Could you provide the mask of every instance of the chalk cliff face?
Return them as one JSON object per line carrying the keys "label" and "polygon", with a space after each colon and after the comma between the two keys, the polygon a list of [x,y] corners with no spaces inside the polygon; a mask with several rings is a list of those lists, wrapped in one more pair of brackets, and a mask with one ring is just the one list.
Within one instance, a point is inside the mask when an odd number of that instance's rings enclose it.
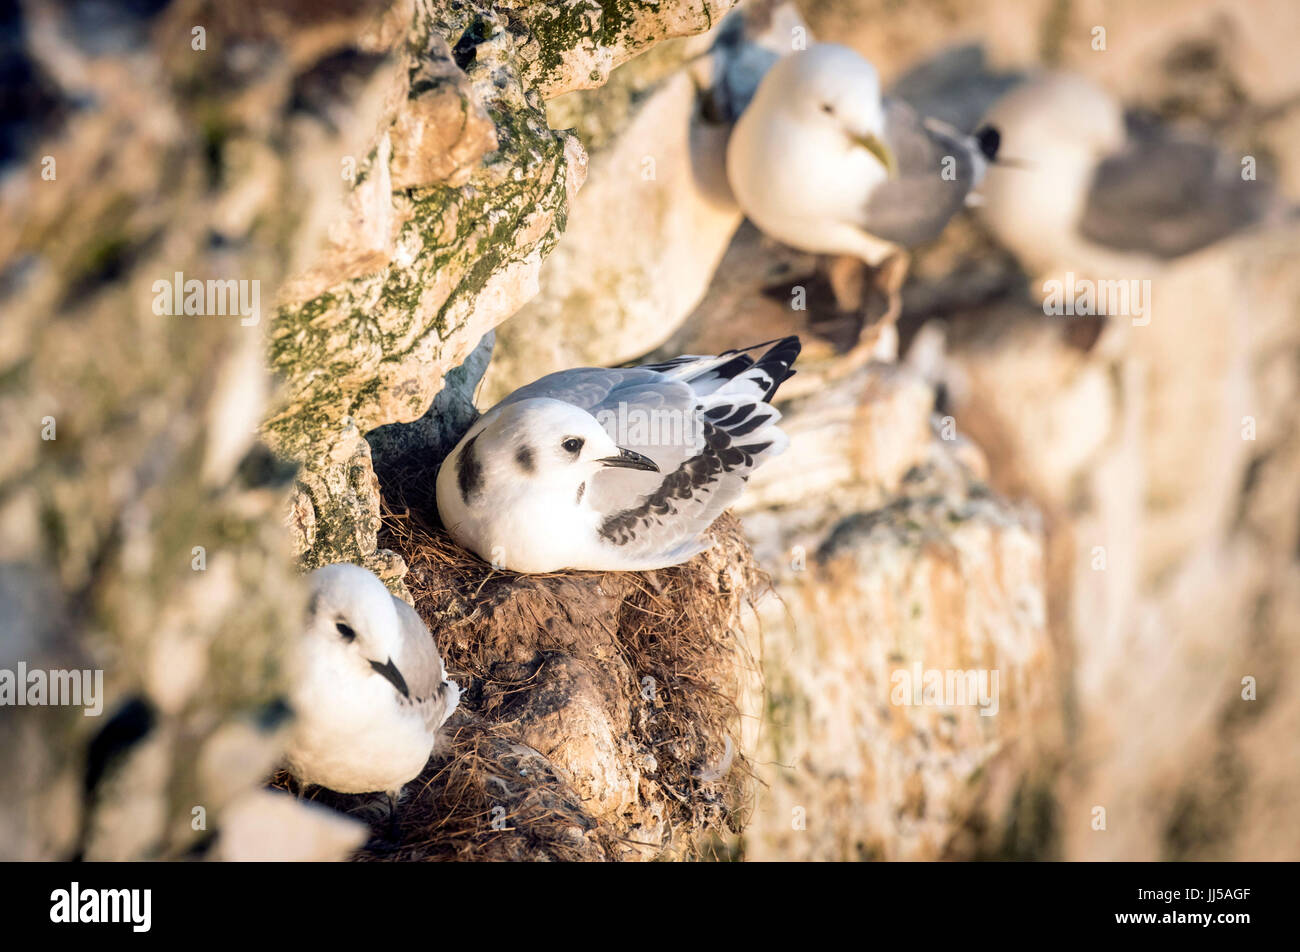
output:
{"label": "chalk cliff face", "polygon": [[[0,244],[4,320],[0,324],[0,393],[5,445],[0,486],[6,665],[103,669],[106,710],[98,719],[69,708],[4,709],[0,732],[26,768],[5,775],[0,850],[6,856],[172,857],[205,842],[222,817],[254,826],[259,812],[244,795],[276,764],[282,727],[283,647],[302,614],[298,567],[346,559],[368,565],[400,587],[401,560],[377,548],[380,503],[365,433],[385,424],[418,419],[483,336],[536,292],[538,265],[553,248],[586,167],[578,137],[547,127],[545,99],[603,83],[615,66],[664,38],[704,31],[727,3],[580,3],[177,4],[117,11],[33,3],[7,24],[6,69],[24,81],[6,125],[1,184],[7,230]],[[338,854],[356,846],[328,814],[301,810],[303,855]],[[231,826],[223,856],[259,838]],[[230,308],[211,292],[211,281],[234,281]]]}
{"label": "chalk cliff face", "polygon": [[[735,66],[713,47],[731,0],[394,0],[177,3],[104,12],[101,5],[27,3],[4,29],[3,69],[19,80],[0,142],[0,614],[0,669],[102,671],[102,715],[74,706],[0,706],[0,793],[0,858],[346,858],[369,837],[362,798],[303,804],[267,786],[283,750],[286,647],[304,612],[301,570],[343,559],[368,566],[421,611],[467,693],[404,821],[412,846],[373,858],[634,859],[707,855],[758,858],[1285,858],[1296,827],[1297,648],[1300,431],[1294,224],[1276,221],[1158,264],[1121,255],[1065,262],[1081,277],[1152,277],[1150,322],[1044,320],[1033,269],[966,217],[916,256],[904,295],[904,363],[863,363],[818,296],[817,262],[743,225],[720,171],[731,103],[718,101],[719,76],[745,87],[772,56],[812,35],[833,36],[872,55],[886,80],[975,31],[999,64],[1070,66],[1162,115],[1207,123],[1300,197],[1299,69],[1266,17],[1214,2],[1147,9],[1104,3],[1113,53],[1072,46],[1091,26],[1054,3],[987,4],[971,13],[923,4],[746,2],[742,34],[763,51]],[[806,340],[799,373],[781,392],[792,451],[758,472],[714,550],[680,571],[519,579],[456,557],[430,514],[436,465],[486,404],[547,371],[659,353],[712,352],[796,332]],[[924,693],[932,672],[977,672],[974,703]]]}

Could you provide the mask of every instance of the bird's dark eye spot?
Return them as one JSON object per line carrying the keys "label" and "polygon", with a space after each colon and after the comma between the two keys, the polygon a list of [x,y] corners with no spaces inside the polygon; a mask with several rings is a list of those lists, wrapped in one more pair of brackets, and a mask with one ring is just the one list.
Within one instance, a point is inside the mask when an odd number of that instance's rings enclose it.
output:
{"label": "bird's dark eye spot", "polygon": [[835,111],[834,107],[829,103],[822,103],[822,111],[829,115],[833,115]]}
{"label": "bird's dark eye spot", "polygon": [[564,450],[569,453],[575,455],[581,450],[584,444],[584,440],[576,437],[569,437],[564,440],[561,445]]}
{"label": "bird's dark eye spot", "polygon": [[350,642],[354,641],[356,637],[356,633],[349,625],[339,620],[336,624],[336,629],[345,641]]}

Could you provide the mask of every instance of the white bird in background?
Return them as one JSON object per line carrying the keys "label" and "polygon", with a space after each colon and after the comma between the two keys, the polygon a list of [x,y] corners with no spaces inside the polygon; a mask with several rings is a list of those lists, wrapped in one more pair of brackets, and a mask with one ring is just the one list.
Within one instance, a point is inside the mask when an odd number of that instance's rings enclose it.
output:
{"label": "white bird in background", "polygon": [[785,243],[811,253],[852,255],[875,267],[901,247],[912,246],[937,236],[982,177],[998,146],[998,134],[989,126],[968,137],[936,120],[923,120],[903,101],[882,96],[877,72],[871,63],[847,47],[823,42],[784,57],[765,75],[751,104],[740,117],[727,148],[728,179],[744,212],[763,232]]}
{"label": "white bird in background", "polygon": [[1008,152],[1026,160],[1023,167],[991,173],[983,189],[984,203],[978,214],[1004,245],[1032,270],[1076,258],[1079,244],[1078,225],[1087,204],[1088,191],[1097,167],[1104,157],[1120,150],[1125,140],[1123,108],[1113,97],[1083,77],[1066,74],[1048,74],[1017,86],[997,102],[987,115],[1000,126]]}
{"label": "white bird in background", "polygon": [[1121,270],[1134,268],[1134,254],[1158,260],[1186,255],[1266,218],[1275,200],[1271,186],[1242,178],[1239,156],[1225,154],[1209,141],[1200,141],[1150,117],[1126,114],[1121,103],[1104,89],[1080,75],[1048,72],[1031,76],[998,100],[986,116],[1002,131],[1004,148],[1020,161],[1017,169],[993,169],[982,187],[981,218],[1032,274],[1063,267],[1080,270],[1108,260]]}
{"label": "white bird in background", "polygon": [[312,593],[308,622],[297,645],[295,678],[290,700],[297,716],[287,752],[288,767],[301,785],[319,785],[343,793],[385,792],[394,806],[402,787],[421,772],[433,752],[437,731],[457,707],[460,693],[456,682],[449,680],[430,632],[410,605],[391,595],[381,581],[368,570],[351,564],[335,564],[316,569],[309,577]]}
{"label": "white bird in background", "polygon": [[789,440],[776,426],[781,414],[769,403],[800,351],[797,337],[776,341],[756,360],[745,353],[765,344],[713,356],[683,356],[661,363],[621,369],[581,368],[550,374],[512,393],[477,420],[443,463],[436,484],[437,505],[443,523],[456,542],[499,567],[530,574],[560,570],[648,570],[682,563],[709,546],[700,536],[741,493],[749,474],[768,458],[785,450]]}
{"label": "white bird in background", "polygon": [[998,132],[987,126],[968,136],[937,120],[921,118],[904,100],[882,96],[878,75],[872,63],[847,47],[824,42],[785,56],[768,71],[735,126],[727,147],[727,177],[733,193],[746,216],[766,235],[805,252],[843,257],[831,265],[829,277],[841,310],[857,311],[863,298],[860,261],[873,269],[872,281],[888,302],[883,314],[874,319],[875,334],[863,338],[863,347],[888,360],[897,344],[892,325],[901,307],[900,291],[910,260],[907,249],[935,238],[969,199],[998,150]]}

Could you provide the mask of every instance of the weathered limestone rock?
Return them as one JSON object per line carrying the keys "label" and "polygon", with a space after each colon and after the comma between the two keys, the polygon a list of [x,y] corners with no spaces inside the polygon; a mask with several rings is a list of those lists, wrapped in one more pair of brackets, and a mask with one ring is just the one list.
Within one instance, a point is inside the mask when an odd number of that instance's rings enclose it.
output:
{"label": "weathered limestone rock", "polygon": [[[1042,537],[1036,513],[993,497],[963,462],[973,450],[928,423],[932,393],[906,366],[869,365],[858,374],[784,407],[789,428],[850,426],[854,439],[826,441],[817,468],[841,474],[836,486],[811,481],[802,499],[788,478],[756,490],[757,505],[746,509],[745,526],[780,598],[760,605],[750,647],[762,661],[763,685],[755,685],[745,710],[754,714],[744,747],[760,765],[756,807],[745,833],[745,856],[754,859],[928,859],[996,852],[1010,835],[1038,841],[1050,835],[1035,817],[1018,815],[1017,797],[1040,796],[1051,778],[1041,759],[1060,741],[1038,723],[1052,723],[1060,704],[1058,659],[1047,635]],[[899,685],[930,670],[970,693],[928,698]],[[976,693],[981,675],[986,693],[982,707]],[[920,390],[926,401],[904,396]]]}
{"label": "weathered limestone rock", "polygon": [[636,358],[663,344],[699,305],[742,218],[725,178],[725,149],[737,103],[717,106],[711,97],[751,95],[763,68],[790,49],[792,27],[802,23],[791,5],[761,1],[736,9],[727,20],[738,45],[719,48],[719,28],[699,37],[663,45],[615,73],[610,84],[600,90],[571,93],[549,103],[552,126],[573,125],[592,155],[587,182],[573,204],[565,234],[541,270],[542,292],[500,329],[496,354],[479,400],[484,408],[543,374],[576,366],[607,366]]}
{"label": "weathered limestone rock", "polygon": [[741,216],[738,207],[704,194],[695,182],[691,140],[708,133],[693,116],[698,91],[686,73],[676,72],[650,95],[615,141],[593,157],[587,183],[574,203],[565,236],[543,267],[543,292],[502,327],[482,401],[486,407],[517,387],[551,371],[577,366],[597,366],[624,361],[658,345],[702,295]]}
{"label": "weathered limestone rock", "polygon": [[929,415],[935,397],[930,387],[915,374],[888,364],[870,364],[838,383],[783,404],[783,428],[799,451],[780,455],[755,473],[736,508],[743,513],[787,505],[796,505],[832,492],[863,506],[885,505],[910,469],[925,462],[931,430]]}
{"label": "weathered limestone rock", "polygon": [[[271,331],[271,360],[285,380],[283,404],[266,424],[276,449],[305,465],[295,503],[296,540],[307,566],[348,559],[400,577],[401,565],[376,550],[379,496],[363,434],[385,423],[413,420],[426,411],[447,370],[460,364],[483,335],[536,292],[537,267],[562,230],[567,204],[582,181],[585,159],[575,137],[547,129],[539,95],[524,85],[510,32],[490,9],[468,6],[446,10],[420,2],[392,39],[401,56],[402,76],[387,96],[391,105],[379,119],[372,143],[355,163],[357,183],[350,219],[338,234],[376,237],[361,269],[340,269],[331,264],[341,251],[327,248],[323,270],[330,280],[290,282]],[[451,144],[440,160],[430,159],[430,149]]]}
{"label": "weathered limestone rock", "polygon": [[[276,756],[283,633],[296,624],[303,604],[281,522],[289,476],[254,440],[264,398],[260,310],[201,300],[193,313],[170,313],[182,280],[234,279],[269,308],[270,291],[283,275],[276,247],[283,195],[258,161],[282,129],[283,111],[269,107],[256,128],[238,124],[236,104],[266,86],[235,69],[234,41],[193,49],[190,18],[175,8],[153,19],[123,9],[91,35],[73,8],[34,6],[23,23],[22,46],[6,51],[42,80],[51,102],[34,105],[21,151],[7,159],[0,196],[9,223],[0,253],[0,405],[5,451],[0,456],[0,614],[4,619],[5,668],[69,668],[101,673],[100,715],[85,717],[79,705],[0,709],[0,734],[6,759],[24,766],[0,777],[0,854],[8,858],[134,858],[179,856],[217,831],[231,789],[256,785],[258,765]],[[247,724],[242,771],[203,772],[198,765],[224,724]],[[297,28],[304,43],[355,23],[327,13],[304,16]],[[261,79],[288,90],[291,74]],[[259,214],[235,213],[255,199]]]}
{"label": "weathered limestone rock", "polygon": [[[345,7],[234,3],[153,11],[30,4],[5,55],[7,75],[29,77],[20,115],[7,118],[0,196],[8,228],[0,239],[0,549],[4,663],[103,671],[102,716],[84,717],[79,707],[4,707],[0,714],[2,748],[25,766],[0,778],[0,856],[117,858],[247,855],[269,801],[249,793],[278,757],[284,720],[282,652],[304,609],[293,547],[306,565],[352,558],[396,580],[405,566],[374,543],[381,510],[365,432],[388,422],[418,418],[483,335],[535,292],[538,265],[557,239],[586,161],[575,137],[547,128],[542,98],[577,86],[667,34],[706,28],[715,6],[602,4],[599,16],[558,21],[547,4],[488,5],[374,1]],[[300,804],[283,804],[286,825],[308,831],[293,850],[317,858],[342,856],[355,834],[316,836]],[[257,425],[278,452],[304,467],[290,504],[291,470],[256,443]],[[267,347],[281,386],[268,408]],[[225,818],[232,837],[214,853]]]}
{"label": "weathered limestone rock", "polygon": [[525,76],[548,99],[572,90],[597,88],[605,83],[614,68],[661,40],[705,32],[722,18],[736,0],[703,0],[699,3],[662,3],[643,0],[615,3],[592,0],[561,0],[557,3],[511,2],[500,4],[512,29],[522,28],[518,56]]}
{"label": "weathered limestone rock", "polygon": [[[1300,533],[1300,491],[1294,477],[1300,447],[1290,409],[1298,395],[1292,367],[1297,347],[1296,280],[1288,264],[1300,239],[1292,225],[1228,241],[1171,263],[1152,279],[1150,324],[1113,316],[1091,346],[1080,348],[1069,318],[1046,318],[1025,307],[989,308],[953,324],[945,374],[954,414],[988,451],[993,482],[1005,491],[1030,494],[1046,514],[1052,638],[1071,661],[1082,762],[1103,767],[1077,771],[1061,787],[1062,850],[1066,857],[1097,859],[1209,859],[1284,856],[1286,787],[1294,781],[1294,758],[1279,757],[1297,723],[1284,667],[1296,622],[1294,541]],[[1277,794],[1284,799],[1261,815],[1239,806],[1264,803]],[[1098,807],[1105,809],[1105,830],[1095,827]]]}

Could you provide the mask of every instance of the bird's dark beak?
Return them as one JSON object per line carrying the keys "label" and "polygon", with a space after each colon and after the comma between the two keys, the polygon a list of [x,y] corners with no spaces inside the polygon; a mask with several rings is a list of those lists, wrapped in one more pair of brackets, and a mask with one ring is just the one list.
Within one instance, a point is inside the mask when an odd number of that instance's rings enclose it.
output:
{"label": "bird's dark beak", "polygon": [[850,134],[850,139],[856,144],[865,149],[880,161],[885,168],[889,179],[896,179],[898,174],[897,160],[892,150],[889,146],[873,134]]}
{"label": "bird's dark beak", "polygon": [[397,691],[405,697],[409,698],[409,690],[402,675],[390,658],[385,664],[374,661],[369,662],[373,669],[393,684]]}
{"label": "bird's dark beak", "polygon": [[625,448],[620,447],[619,455],[597,459],[597,461],[607,466],[655,472],[659,472],[659,468],[655,462],[647,456]]}

